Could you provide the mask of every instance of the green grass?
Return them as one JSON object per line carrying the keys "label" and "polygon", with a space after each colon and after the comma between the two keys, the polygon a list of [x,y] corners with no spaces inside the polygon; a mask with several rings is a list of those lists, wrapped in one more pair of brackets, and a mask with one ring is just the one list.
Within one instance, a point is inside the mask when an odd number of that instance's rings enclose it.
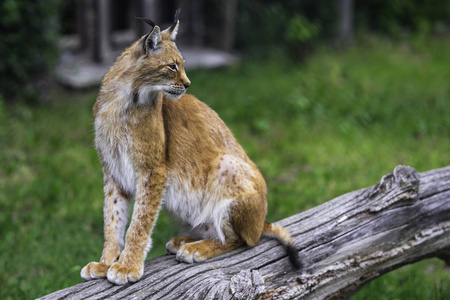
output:
{"label": "green grass", "polygon": [[[420,172],[450,165],[450,42],[443,39],[427,39],[425,46],[407,42],[394,42],[374,37],[368,37],[357,46],[341,53],[320,49],[304,66],[286,60],[250,61],[222,70],[187,72],[193,84],[190,91],[218,112],[265,175],[269,189],[269,221],[275,221],[317,205],[349,191],[372,185],[398,164],[410,165]],[[88,262],[99,259],[102,247],[102,182],[101,167],[93,147],[93,128],[91,110],[97,90],[78,92],[56,89],[49,103],[35,106],[0,104],[0,280],[0,299],[31,299],[80,282],[79,270]],[[356,295],[355,299],[450,299],[450,273],[439,260],[427,260],[389,273],[368,284]],[[148,257],[163,255],[165,243],[176,231],[170,217],[162,212],[153,236],[154,247]]]}

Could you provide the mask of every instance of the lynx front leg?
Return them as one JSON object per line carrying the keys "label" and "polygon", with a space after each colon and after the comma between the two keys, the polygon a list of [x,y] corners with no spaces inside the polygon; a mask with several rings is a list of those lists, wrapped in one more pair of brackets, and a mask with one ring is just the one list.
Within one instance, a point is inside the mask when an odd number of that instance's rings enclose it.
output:
{"label": "lynx front leg", "polygon": [[105,196],[104,201],[104,245],[100,262],[91,262],[82,269],[81,276],[83,279],[88,280],[99,278],[106,277],[108,269],[117,259],[119,256],[124,243],[124,234],[127,221],[130,204],[130,200],[128,198],[117,186],[109,175],[107,171],[104,171],[104,192]]}
{"label": "lynx front leg", "polygon": [[121,285],[129,282],[136,282],[142,277],[143,273],[144,261],[148,252],[151,247],[151,240],[150,235],[158,215],[162,195],[166,180],[165,170],[158,172],[152,172],[152,174],[144,177],[140,176],[138,182],[137,194],[131,222],[126,235],[126,240],[125,247],[120,256],[119,260],[110,267],[107,273],[107,277],[110,282]]}

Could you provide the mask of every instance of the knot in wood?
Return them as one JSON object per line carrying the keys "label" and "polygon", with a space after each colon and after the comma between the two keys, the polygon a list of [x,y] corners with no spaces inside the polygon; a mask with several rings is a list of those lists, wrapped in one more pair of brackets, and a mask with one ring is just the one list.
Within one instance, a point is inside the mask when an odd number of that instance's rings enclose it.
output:
{"label": "knot in wood", "polygon": [[406,188],[411,188],[411,189],[416,191],[417,192],[419,187],[420,179],[419,180],[420,175],[414,168],[407,166],[398,166],[394,169],[393,173],[395,180],[399,187]]}
{"label": "knot in wood", "polygon": [[258,270],[251,270],[246,269],[241,271],[232,277],[230,283],[230,291],[233,299],[254,299],[256,298],[265,291],[264,280]]}
{"label": "knot in wood", "polygon": [[397,166],[392,173],[389,173],[382,177],[381,181],[373,187],[370,193],[369,198],[374,202],[374,206],[370,210],[371,213],[376,213],[389,207],[396,206],[404,202],[413,203],[417,200],[420,182],[420,174],[415,169],[408,166]]}

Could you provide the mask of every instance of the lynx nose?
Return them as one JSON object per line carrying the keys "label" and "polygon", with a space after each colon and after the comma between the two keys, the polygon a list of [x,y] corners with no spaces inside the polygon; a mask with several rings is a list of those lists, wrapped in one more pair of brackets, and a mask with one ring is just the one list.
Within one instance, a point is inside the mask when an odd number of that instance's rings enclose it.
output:
{"label": "lynx nose", "polygon": [[186,90],[191,84],[191,83],[192,82],[188,81],[184,83],[183,84]]}

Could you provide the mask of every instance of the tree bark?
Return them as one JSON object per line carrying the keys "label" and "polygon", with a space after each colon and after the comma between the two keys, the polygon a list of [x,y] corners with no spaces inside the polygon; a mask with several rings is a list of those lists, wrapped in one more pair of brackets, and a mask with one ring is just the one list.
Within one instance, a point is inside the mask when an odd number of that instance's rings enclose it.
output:
{"label": "tree bark", "polygon": [[94,61],[99,63],[103,63],[107,61],[108,54],[111,52],[110,37],[111,39],[111,26],[110,22],[111,8],[111,2],[108,0],[96,0],[95,5],[96,10],[95,23],[95,30],[94,53]]}
{"label": "tree bark", "polygon": [[353,42],[353,25],[354,9],[354,5],[353,0],[338,0],[337,2],[339,18],[339,27],[337,43],[339,47],[345,47],[350,46]]}
{"label": "tree bark", "polygon": [[276,240],[264,239],[254,248],[243,247],[205,262],[190,265],[177,262],[173,256],[164,256],[146,261],[144,276],[139,282],[118,287],[105,280],[96,280],[82,283],[40,298],[45,299],[231,299],[345,299],[351,297],[361,286],[380,275],[400,267],[426,258],[437,257],[450,263],[450,166],[420,174],[410,167],[398,166],[374,186],[349,193],[304,212],[278,222],[291,232],[304,265],[303,269],[297,271],[292,268],[281,245]]}
{"label": "tree bark", "polygon": [[236,35],[236,25],[237,17],[236,17],[238,9],[238,0],[229,0],[223,2],[224,8],[223,23],[222,30],[221,45],[221,49],[227,52],[232,52],[234,44]]}

